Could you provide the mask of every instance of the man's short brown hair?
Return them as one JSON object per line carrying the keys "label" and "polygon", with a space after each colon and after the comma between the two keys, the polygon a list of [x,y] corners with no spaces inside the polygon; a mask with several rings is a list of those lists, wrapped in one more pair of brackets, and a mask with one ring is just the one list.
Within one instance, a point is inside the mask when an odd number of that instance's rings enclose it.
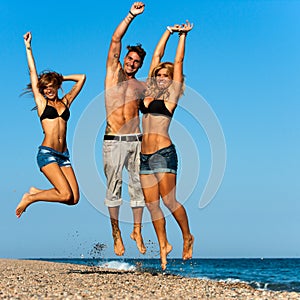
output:
{"label": "man's short brown hair", "polygon": [[143,49],[141,44],[138,44],[134,46],[128,45],[127,47],[128,51],[126,55],[127,56],[130,52],[134,52],[138,54],[141,59],[141,64],[143,64],[144,59],[146,55],[146,53],[144,49]]}

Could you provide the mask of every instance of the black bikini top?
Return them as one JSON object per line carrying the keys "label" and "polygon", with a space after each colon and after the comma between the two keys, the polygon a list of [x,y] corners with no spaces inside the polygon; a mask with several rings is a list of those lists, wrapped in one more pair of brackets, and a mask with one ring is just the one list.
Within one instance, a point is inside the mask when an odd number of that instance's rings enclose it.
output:
{"label": "black bikini top", "polygon": [[47,103],[45,108],[41,116],[40,117],[41,122],[44,119],[54,119],[60,117],[65,121],[67,122],[70,116],[70,112],[68,107],[63,103],[64,104],[66,108],[65,109],[61,115],[59,115],[55,107],[48,105],[48,101],[47,99]]}
{"label": "black bikini top", "polygon": [[144,99],[141,99],[140,101],[139,108],[142,113],[145,114],[150,113],[148,114],[159,115],[163,115],[172,118],[173,115],[174,114],[169,111],[164,102],[164,100],[155,99],[149,103],[148,107],[146,107],[144,103]]}

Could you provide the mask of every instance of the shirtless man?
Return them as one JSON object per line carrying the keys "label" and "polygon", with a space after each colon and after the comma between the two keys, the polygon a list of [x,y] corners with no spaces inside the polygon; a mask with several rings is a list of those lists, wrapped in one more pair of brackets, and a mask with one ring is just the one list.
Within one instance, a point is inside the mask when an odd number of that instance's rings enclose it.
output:
{"label": "shirtless man", "polygon": [[139,159],[141,142],[142,136],[140,130],[139,123],[138,99],[140,99],[145,87],[145,83],[139,81],[134,77],[142,65],[146,53],[143,48],[139,44],[135,46],[127,46],[128,51],[124,59],[122,67],[120,60],[121,46],[121,41],[133,19],[144,11],[144,3],[140,2],[134,2],[127,15],[121,22],[116,29],[112,37],[108,54],[106,65],[105,92],[106,124],[106,129],[103,144],[103,151],[104,171],[107,181],[107,189],[106,193],[105,204],[108,208],[110,216],[114,246],[115,255],[122,256],[125,251],[119,226],[119,209],[122,202],[121,192],[122,186],[122,172],[125,165],[129,175],[128,191],[130,196],[130,203],[133,213],[134,223],[133,230],[130,236],[136,243],[138,249],[143,255],[146,251],[141,233],[141,224],[143,211],[145,204],[139,178]]}

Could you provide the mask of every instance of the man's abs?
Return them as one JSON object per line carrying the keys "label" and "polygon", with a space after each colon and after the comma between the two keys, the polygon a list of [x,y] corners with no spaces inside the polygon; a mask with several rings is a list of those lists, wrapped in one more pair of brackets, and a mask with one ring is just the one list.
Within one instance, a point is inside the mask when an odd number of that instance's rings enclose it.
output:
{"label": "man's abs", "polygon": [[139,119],[139,115],[131,116],[126,116],[122,114],[111,114],[107,117],[107,121],[105,134],[125,134],[140,133]]}

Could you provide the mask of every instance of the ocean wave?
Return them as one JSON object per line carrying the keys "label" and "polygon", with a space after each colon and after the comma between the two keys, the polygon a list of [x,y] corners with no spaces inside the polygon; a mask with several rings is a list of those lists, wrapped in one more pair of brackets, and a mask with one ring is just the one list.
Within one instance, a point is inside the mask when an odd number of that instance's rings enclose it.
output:
{"label": "ocean wave", "polygon": [[233,278],[228,278],[226,279],[222,279],[218,280],[219,282],[230,283],[246,283],[246,282],[239,279]]}
{"label": "ocean wave", "polygon": [[120,270],[131,271],[135,271],[136,269],[136,267],[126,262],[114,261],[108,261],[110,262],[106,262],[98,264],[98,266],[104,268]]}

